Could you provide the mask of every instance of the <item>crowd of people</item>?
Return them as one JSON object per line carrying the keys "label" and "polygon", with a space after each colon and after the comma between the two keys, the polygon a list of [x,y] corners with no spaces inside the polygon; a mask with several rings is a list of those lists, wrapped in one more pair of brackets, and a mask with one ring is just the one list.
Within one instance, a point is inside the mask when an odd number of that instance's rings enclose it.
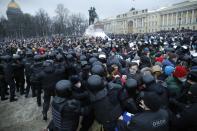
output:
{"label": "crowd of people", "polygon": [[[0,43],[0,84],[1,100],[3,101],[9,98],[10,102],[17,101],[16,92],[18,92],[26,97],[37,97],[37,106],[43,106],[43,120],[48,120],[47,114],[50,107],[52,108],[52,119],[47,128],[51,131],[76,131],[80,124],[80,131],[88,131],[92,125],[94,121],[97,121],[105,131],[181,131],[197,131],[197,115],[195,111],[197,111],[197,32],[191,31],[189,32],[163,32],[151,34],[110,35],[111,39],[93,38],[77,38],[75,37],[69,38],[61,36],[54,36],[42,38],[16,39],[6,39]],[[43,104],[41,97],[43,93]],[[81,116],[83,120],[79,120]]]}

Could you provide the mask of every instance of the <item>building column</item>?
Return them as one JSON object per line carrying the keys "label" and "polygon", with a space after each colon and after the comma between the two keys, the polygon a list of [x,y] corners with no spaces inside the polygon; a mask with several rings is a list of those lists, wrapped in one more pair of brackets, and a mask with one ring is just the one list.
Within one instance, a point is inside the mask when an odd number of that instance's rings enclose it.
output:
{"label": "building column", "polygon": [[136,28],[138,28],[138,19],[136,19]]}
{"label": "building column", "polygon": [[195,23],[194,22],[194,8],[192,11],[192,19],[191,24]]}
{"label": "building column", "polygon": [[183,22],[183,18],[184,12],[181,12],[181,22],[180,22],[182,26]]}
{"label": "building column", "polygon": [[178,11],[176,14],[176,24],[174,25],[178,25]]}
{"label": "building column", "polygon": [[169,22],[168,23],[169,19],[169,16],[168,18],[169,14],[167,14],[166,18],[167,16],[167,21],[166,25],[168,26]]}
{"label": "building column", "polygon": [[189,11],[187,9],[186,16],[186,23],[187,25],[189,20],[188,19],[188,15]]}
{"label": "building column", "polygon": [[144,27],[144,18],[142,18],[142,27]]}
{"label": "building column", "polygon": [[173,12],[171,15],[171,25],[173,25]]}
{"label": "building column", "polygon": [[163,26],[165,26],[165,15],[163,15]]}

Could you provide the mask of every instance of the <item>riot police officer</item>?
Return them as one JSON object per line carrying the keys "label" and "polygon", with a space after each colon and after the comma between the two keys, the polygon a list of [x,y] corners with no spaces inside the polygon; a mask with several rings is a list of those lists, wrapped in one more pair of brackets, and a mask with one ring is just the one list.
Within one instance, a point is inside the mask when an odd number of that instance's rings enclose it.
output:
{"label": "riot police officer", "polygon": [[1,63],[1,56],[0,59],[0,84],[1,98],[2,102],[3,100],[7,100],[9,98],[5,97],[6,93],[6,89],[7,85],[5,81],[5,76],[3,68],[3,63]]}
{"label": "riot police officer", "polygon": [[28,97],[29,91],[31,87],[30,79],[31,73],[31,67],[33,64],[34,59],[33,61],[33,56],[32,51],[31,53],[30,51],[26,53],[26,57],[23,61],[25,67],[25,71],[26,83],[26,92],[25,97]]}
{"label": "riot police officer", "polygon": [[13,63],[12,65],[14,69],[14,77],[16,84],[16,88],[18,92],[20,89],[20,94],[23,95],[24,93],[24,86],[25,82],[24,73],[24,65],[21,60],[22,60],[20,56],[16,54],[14,54],[13,57]]}
{"label": "riot police officer", "polygon": [[110,131],[114,131],[116,127],[118,118],[120,117],[123,112],[122,107],[121,109],[120,103],[118,99],[117,93],[109,94],[107,88],[105,87],[103,78],[97,75],[93,75],[88,78],[88,88],[90,96],[90,100],[92,104],[92,109],[93,107],[95,117],[97,121],[103,125],[105,130]]}
{"label": "riot police officer", "polygon": [[[34,58],[34,63],[30,68],[31,71],[30,78],[32,93],[32,97],[35,97],[36,95],[36,91],[41,89],[41,82],[40,80],[36,78],[36,75],[42,71],[43,67],[42,68],[43,62],[41,61],[42,59],[41,55],[35,55]],[[29,93],[29,89],[27,89],[26,95],[27,97]]]}
{"label": "riot police officer", "polygon": [[[50,102],[51,96],[54,96],[55,92],[55,88],[54,88],[56,83],[60,80],[64,78],[62,78],[60,77],[64,75],[63,74],[62,70],[56,69],[54,66],[54,64],[52,60],[48,60],[43,63],[43,70],[39,73],[36,74],[35,78],[36,80],[40,80],[42,88],[44,91],[44,97],[43,110],[42,114],[43,112],[43,119],[46,120],[47,120],[47,113],[49,109]],[[41,90],[38,90],[37,98],[38,106],[42,105],[41,104]]]}
{"label": "riot police officer", "polygon": [[12,61],[12,57],[8,55],[4,55],[6,56],[2,56],[3,64],[3,71],[5,75],[4,74],[5,78],[5,82],[9,85],[10,89],[10,102],[16,101],[17,99],[15,97],[15,86],[16,88],[15,82],[13,78],[13,72]]}
{"label": "riot police officer", "polygon": [[55,89],[56,95],[53,100],[52,103],[52,120],[49,125],[48,128],[50,131],[76,131],[78,127],[78,124],[81,111],[80,104],[80,102],[75,99],[72,99],[72,85],[70,81],[68,80],[59,80],[61,81],[57,82]]}

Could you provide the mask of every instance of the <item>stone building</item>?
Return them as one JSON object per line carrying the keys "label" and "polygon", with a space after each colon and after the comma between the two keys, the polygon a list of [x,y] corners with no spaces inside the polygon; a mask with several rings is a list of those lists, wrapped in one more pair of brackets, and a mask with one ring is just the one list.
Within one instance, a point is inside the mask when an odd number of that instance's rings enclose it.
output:
{"label": "stone building", "polygon": [[184,29],[197,30],[197,0],[190,0],[175,4],[174,4],[168,7],[163,7],[159,9],[151,11],[148,11],[148,9],[141,10],[137,10],[133,8],[128,12],[121,14],[117,15],[117,16],[105,19],[102,22],[104,29],[105,33],[125,34],[130,33],[148,33],[155,32],[163,30],[179,30]]}

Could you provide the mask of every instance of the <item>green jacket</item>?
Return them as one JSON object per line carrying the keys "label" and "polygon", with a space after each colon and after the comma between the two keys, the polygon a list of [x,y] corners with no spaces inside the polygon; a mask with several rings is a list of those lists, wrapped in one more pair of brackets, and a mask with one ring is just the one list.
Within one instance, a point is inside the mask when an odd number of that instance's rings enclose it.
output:
{"label": "green jacket", "polygon": [[167,88],[169,92],[171,97],[174,96],[172,97],[176,97],[180,96],[182,88],[182,83],[176,78],[172,76],[168,77],[166,80]]}

